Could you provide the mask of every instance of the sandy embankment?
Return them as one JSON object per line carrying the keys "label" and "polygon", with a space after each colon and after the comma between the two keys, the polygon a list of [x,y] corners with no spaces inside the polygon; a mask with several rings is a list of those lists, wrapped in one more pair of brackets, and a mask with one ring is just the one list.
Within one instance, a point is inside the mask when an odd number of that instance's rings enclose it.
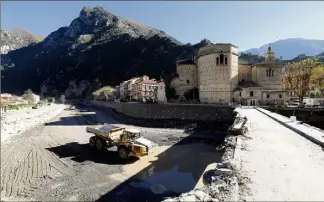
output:
{"label": "sandy embankment", "polygon": [[44,122],[57,115],[64,109],[65,105],[61,104],[52,104],[52,105],[37,109],[27,109],[20,111],[13,111],[5,113],[1,113],[1,144],[8,143],[10,139],[14,136],[19,135],[24,132],[33,127]]}

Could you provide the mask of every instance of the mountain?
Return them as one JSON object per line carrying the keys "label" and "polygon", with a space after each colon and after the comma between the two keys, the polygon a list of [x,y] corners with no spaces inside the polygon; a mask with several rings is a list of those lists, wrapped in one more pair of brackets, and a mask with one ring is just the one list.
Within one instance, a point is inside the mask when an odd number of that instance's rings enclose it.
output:
{"label": "mountain", "polygon": [[10,52],[1,56],[2,66],[2,91],[20,93],[28,88],[36,92],[41,91],[46,94],[64,93],[68,96],[83,96],[99,86],[108,85],[117,85],[122,81],[135,76],[139,76],[144,74],[159,79],[162,74],[167,75],[172,74],[175,70],[175,64],[176,60],[189,58],[193,56],[199,48],[212,43],[206,39],[197,44],[183,44],[164,32],[128,19],[117,16],[100,7],[84,7],[77,18],[73,20],[69,26],[60,28],[49,35],[42,41]]}
{"label": "mountain", "polygon": [[245,63],[250,64],[263,63],[265,61],[265,57],[259,55],[255,55],[250,53],[241,53],[239,57],[239,63]]}
{"label": "mountain", "polygon": [[11,30],[0,30],[1,44],[0,54],[5,54],[9,52],[10,51],[18,49],[29,45],[35,43],[42,41],[44,37],[32,34],[26,30],[22,29],[15,29]]}
{"label": "mountain", "polygon": [[320,57],[324,57],[324,52],[321,53],[316,56]]}
{"label": "mountain", "polygon": [[[283,59],[288,60],[292,59],[301,54],[303,54],[311,56],[315,56],[320,53],[324,51],[324,40],[317,40],[298,38],[291,38],[289,39],[279,40],[272,43],[271,44],[272,49],[275,53],[277,57],[283,56]],[[264,56],[266,53],[269,46],[269,44],[265,44],[267,45],[264,45],[259,48],[253,48],[245,51],[242,53],[251,53],[251,54]]]}

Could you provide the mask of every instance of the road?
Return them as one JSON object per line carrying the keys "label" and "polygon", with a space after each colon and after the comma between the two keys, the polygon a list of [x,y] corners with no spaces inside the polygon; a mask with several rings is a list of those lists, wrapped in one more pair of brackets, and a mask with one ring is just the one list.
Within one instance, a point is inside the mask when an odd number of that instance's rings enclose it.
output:
{"label": "road", "polygon": [[242,161],[242,173],[247,179],[248,192],[243,193],[242,198],[247,201],[324,201],[324,193],[323,189],[324,175],[324,153],[322,148],[307,140],[291,130],[271,119],[254,109],[238,109],[240,113],[248,118],[248,125],[249,129],[248,138],[244,139],[242,145],[244,149],[238,153]]}
{"label": "road", "polygon": [[[70,111],[66,110],[45,123],[31,129],[18,136],[12,137],[10,143],[1,146],[1,195],[2,199],[20,200],[73,201],[79,200],[86,201],[114,199],[122,191],[136,190],[140,187],[150,193],[159,193],[164,190],[168,190],[167,195],[189,191],[195,187],[201,179],[202,174],[209,165],[220,160],[221,153],[214,149],[219,144],[221,140],[201,139],[189,138],[192,134],[179,129],[155,128],[148,128],[124,125],[109,116],[96,110],[86,108]],[[152,155],[144,157],[140,160],[134,159],[128,162],[120,162],[114,149],[99,153],[88,146],[88,141],[91,135],[86,133],[87,121],[96,121],[138,128],[142,131],[142,135],[157,144]],[[134,199],[135,195],[129,194],[120,201]],[[172,181],[165,181],[167,175]],[[205,136],[206,132],[197,132]],[[181,180],[186,184],[180,184]]]}

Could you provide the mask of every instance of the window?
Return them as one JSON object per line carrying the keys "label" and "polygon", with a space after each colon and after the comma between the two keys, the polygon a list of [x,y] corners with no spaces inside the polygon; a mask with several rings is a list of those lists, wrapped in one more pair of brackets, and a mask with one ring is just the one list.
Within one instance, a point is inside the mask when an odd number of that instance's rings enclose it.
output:
{"label": "window", "polygon": [[253,97],[253,91],[250,91],[250,97]]}
{"label": "window", "polygon": [[187,84],[189,84],[189,80],[187,80]]}
{"label": "window", "polygon": [[282,98],[282,94],[279,94],[279,98]]}
{"label": "window", "polygon": [[270,94],[266,94],[268,95],[265,97],[270,98]]}
{"label": "window", "polygon": [[268,77],[269,76],[268,73],[270,71],[266,70],[266,76]]}
{"label": "window", "polygon": [[239,96],[242,97],[242,92],[239,92]]}
{"label": "window", "polygon": [[274,75],[274,70],[272,70],[272,78]]}
{"label": "window", "polygon": [[225,57],[225,65],[227,65],[227,57]]}
{"label": "window", "polygon": [[220,54],[220,64],[224,64],[224,55],[222,54]]}

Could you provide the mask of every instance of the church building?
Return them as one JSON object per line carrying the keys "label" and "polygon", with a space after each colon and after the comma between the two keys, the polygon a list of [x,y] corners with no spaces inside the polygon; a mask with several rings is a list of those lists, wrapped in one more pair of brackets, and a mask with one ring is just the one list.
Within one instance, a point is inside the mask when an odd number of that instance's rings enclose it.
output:
{"label": "church building", "polygon": [[175,89],[181,100],[185,99],[184,94],[190,89],[197,88],[199,92],[199,101],[202,103],[220,103],[239,102],[245,105],[271,104],[283,102],[285,96],[281,86],[282,66],[279,60],[275,59],[275,55],[270,46],[265,56],[265,62],[258,64],[249,64],[248,62],[238,59],[238,47],[229,43],[225,44],[218,43],[218,44],[206,46],[200,49],[192,59],[177,61],[176,68],[178,76],[172,80],[170,86]]}

